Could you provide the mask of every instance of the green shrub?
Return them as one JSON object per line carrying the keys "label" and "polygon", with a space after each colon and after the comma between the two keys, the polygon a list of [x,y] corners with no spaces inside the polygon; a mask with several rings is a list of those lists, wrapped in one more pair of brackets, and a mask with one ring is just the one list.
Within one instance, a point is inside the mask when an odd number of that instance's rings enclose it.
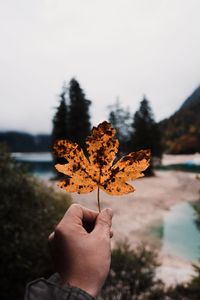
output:
{"label": "green shrub", "polygon": [[[111,267],[109,275],[102,292],[100,299],[109,300],[118,300],[155,299],[163,299],[163,286],[162,282],[155,279],[155,272],[158,265],[156,253],[149,250],[143,245],[139,246],[136,250],[131,250],[128,244],[124,243],[125,244],[119,244],[116,249],[112,253],[112,258]],[[155,294],[155,298],[149,298],[151,294]]]}
{"label": "green shrub", "polygon": [[166,293],[168,295],[169,299],[170,300],[176,299],[177,300],[199,300],[200,298],[200,266],[196,265],[194,265],[195,274],[191,280],[188,283],[184,284],[178,284],[178,285],[174,287],[169,289]]}
{"label": "green shrub", "polygon": [[1,230],[0,241],[0,258],[1,262],[0,273],[0,300],[13,299],[22,299],[26,283],[33,279],[50,274],[53,270],[52,262],[50,258],[47,242],[47,237],[71,203],[70,197],[63,193],[55,193],[52,188],[49,188],[26,173],[10,156],[5,147],[1,143],[0,148],[0,226]]}

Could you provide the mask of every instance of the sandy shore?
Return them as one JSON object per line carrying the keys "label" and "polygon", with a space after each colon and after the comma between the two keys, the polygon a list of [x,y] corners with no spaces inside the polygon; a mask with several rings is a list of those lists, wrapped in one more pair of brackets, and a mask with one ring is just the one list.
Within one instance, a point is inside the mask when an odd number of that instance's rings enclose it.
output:
{"label": "sandy shore", "polygon": [[[161,264],[157,272],[157,276],[163,280],[168,285],[186,281],[190,278],[193,273],[193,269],[191,263],[170,256],[166,253],[162,253],[161,249],[162,249],[158,239],[154,239],[149,234],[149,228],[157,223],[161,222],[164,215],[170,208],[172,206],[183,201],[190,202],[197,200],[199,196],[200,182],[195,177],[196,175],[192,173],[173,171],[157,171],[155,177],[147,178],[142,178],[133,182],[136,189],[136,192],[123,196],[110,196],[101,191],[100,195],[102,208],[111,207],[114,213],[113,224],[113,228],[114,236],[112,241],[113,245],[118,241],[122,241],[127,239],[132,247],[136,247],[141,241],[145,242],[159,251],[159,257]],[[92,209],[97,209],[97,198],[96,191],[84,195],[72,194],[73,201]]]}

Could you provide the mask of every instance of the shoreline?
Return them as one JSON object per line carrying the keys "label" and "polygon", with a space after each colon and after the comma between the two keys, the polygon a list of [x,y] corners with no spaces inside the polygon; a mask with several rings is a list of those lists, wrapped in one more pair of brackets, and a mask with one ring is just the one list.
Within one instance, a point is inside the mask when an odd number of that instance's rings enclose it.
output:
{"label": "shoreline", "polygon": [[[161,222],[166,212],[174,205],[183,202],[193,202],[199,199],[199,193],[200,185],[198,180],[196,180],[196,174],[192,173],[176,171],[156,171],[155,177],[144,177],[132,182],[131,182],[137,190],[133,193],[122,196],[110,196],[102,191],[100,192],[101,204],[101,208],[111,207],[113,211],[113,228],[114,236],[112,240],[112,248],[118,241],[128,240],[130,246],[134,248],[143,242],[157,249],[159,253],[158,259],[161,265],[157,270],[157,277],[163,280],[166,286],[174,284],[188,281],[194,273],[191,262],[178,258],[162,252],[162,242],[157,238],[154,239],[149,233],[152,227]],[[97,190],[89,194],[84,194],[80,195],[76,193],[71,194],[73,201],[89,208],[97,210]],[[53,185],[56,190],[60,190],[55,183]]]}

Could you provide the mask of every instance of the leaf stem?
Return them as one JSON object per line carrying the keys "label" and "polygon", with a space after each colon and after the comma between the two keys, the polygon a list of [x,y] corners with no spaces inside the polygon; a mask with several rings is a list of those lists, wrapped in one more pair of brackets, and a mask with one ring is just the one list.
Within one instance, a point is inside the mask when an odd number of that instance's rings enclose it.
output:
{"label": "leaf stem", "polygon": [[100,201],[100,189],[98,185],[97,192],[97,196],[98,206],[99,214],[101,212]]}

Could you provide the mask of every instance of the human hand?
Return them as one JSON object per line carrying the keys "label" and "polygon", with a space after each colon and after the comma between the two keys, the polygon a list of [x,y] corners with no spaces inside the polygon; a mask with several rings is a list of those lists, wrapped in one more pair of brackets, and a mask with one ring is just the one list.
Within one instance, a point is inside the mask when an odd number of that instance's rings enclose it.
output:
{"label": "human hand", "polygon": [[49,237],[50,244],[55,260],[57,271],[59,272],[64,283],[81,288],[94,297],[96,297],[100,291],[108,274],[110,268],[111,254],[111,245],[110,238],[112,235],[111,229],[112,215],[112,209],[105,209],[100,213],[83,207],[77,204],[72,204],[54,231]]}

